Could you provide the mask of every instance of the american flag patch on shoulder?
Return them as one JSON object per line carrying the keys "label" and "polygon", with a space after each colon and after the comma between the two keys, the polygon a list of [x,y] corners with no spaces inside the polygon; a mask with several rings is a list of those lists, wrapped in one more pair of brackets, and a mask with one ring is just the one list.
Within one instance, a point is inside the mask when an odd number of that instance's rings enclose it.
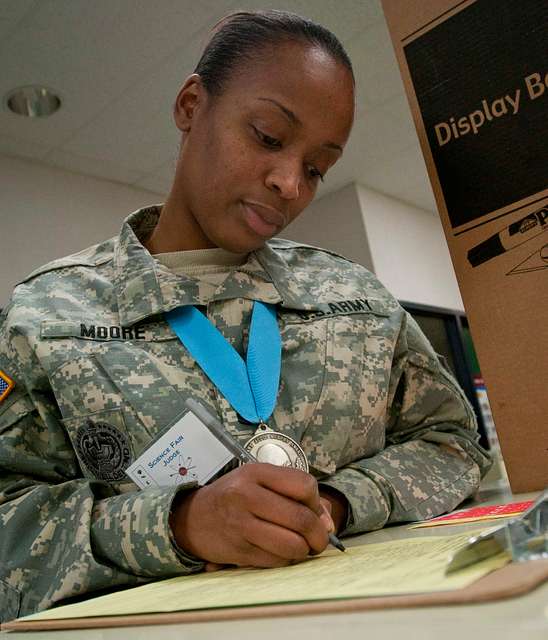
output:
{"label": "american flag patch on shoulder", "polygon": [[14,381],[6,374],[0,369],[0,404],[7,397],[14,387],[15,385]]}

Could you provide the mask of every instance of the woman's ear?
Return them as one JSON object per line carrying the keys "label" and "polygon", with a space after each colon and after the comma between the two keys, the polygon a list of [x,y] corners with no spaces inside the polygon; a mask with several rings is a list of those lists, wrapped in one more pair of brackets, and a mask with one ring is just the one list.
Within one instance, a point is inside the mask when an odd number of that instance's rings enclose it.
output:
{"label": "woman's ear", "polygon": [[203,99],[205,90],[198,74],[191,74],[187,79],[178,94],[174,106],[174,120],[178,129],[183,132],[187,132],[191,129],[193,118],[195,118],[196,111]]}

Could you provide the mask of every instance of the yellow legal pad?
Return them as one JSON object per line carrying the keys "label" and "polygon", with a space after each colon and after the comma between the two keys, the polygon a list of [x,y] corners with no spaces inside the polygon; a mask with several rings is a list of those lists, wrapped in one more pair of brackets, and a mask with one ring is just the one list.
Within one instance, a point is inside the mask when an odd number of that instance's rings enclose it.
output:
{"label": "yellow legal pad", "polygon": [[463,545],[469,537],[468,533],[445,537],[424,537],[350,547],[345,553],[332,550],[299,564],[277,569],[231,569],[174,578],[152,583],[70,605],[63,606],[22,618],[29,621],[126,615],[249,606],[267,604],[353,598],[370,596],[395,595],[453,590],[465,587],[486,574],[505,565],[510,560],[504,553],[449,576],[444,575],[449,556]]}

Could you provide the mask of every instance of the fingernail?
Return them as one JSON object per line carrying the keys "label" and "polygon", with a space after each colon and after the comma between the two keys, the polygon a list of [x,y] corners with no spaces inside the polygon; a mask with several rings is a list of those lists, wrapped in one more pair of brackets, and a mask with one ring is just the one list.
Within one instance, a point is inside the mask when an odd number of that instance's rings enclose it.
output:
{"label": "fingernail", "polygon": [[333,521],[330,515],[326,512],[320,516],[320,518],[326,528],[328,532],[334,532],[335,530],[335,526]]}

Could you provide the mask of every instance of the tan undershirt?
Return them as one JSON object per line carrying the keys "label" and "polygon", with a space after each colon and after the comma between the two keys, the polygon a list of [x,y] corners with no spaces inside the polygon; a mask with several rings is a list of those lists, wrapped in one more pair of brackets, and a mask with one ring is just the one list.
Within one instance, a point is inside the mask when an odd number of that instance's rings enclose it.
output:
{"label": "tan undershirt", "polygon": [[234,267],[244,264],[247,259],[247,254],[236,254],[220,248],[191,250],[154,254],[154,258],[171,271],[177,275],[185,275],[200,280],[201,283],[206,285],[206,296],[211,296],[217,288],[226,278]]}

